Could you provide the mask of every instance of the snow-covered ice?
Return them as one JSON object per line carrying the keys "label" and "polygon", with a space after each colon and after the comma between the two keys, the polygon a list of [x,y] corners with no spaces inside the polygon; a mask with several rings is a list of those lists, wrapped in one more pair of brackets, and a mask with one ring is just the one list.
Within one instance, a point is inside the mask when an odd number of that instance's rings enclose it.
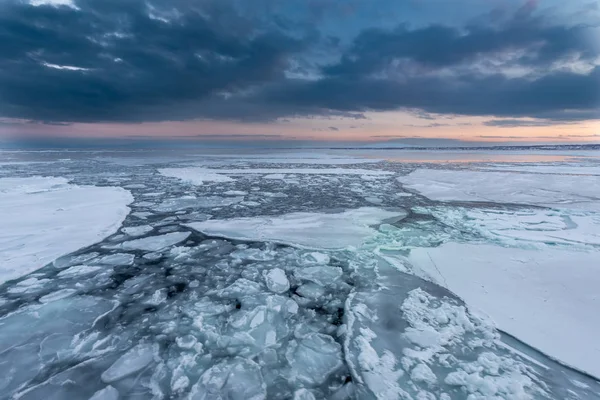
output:
{"label": "snow-covered ice", "polygon": [[234,180],[227,176],[211,170],[191,167],[189,168],[163,168],[158,170],[163,176],[178,178],[185,182],[188,182],[197,185],[202,185],[206,182],[233,182]]}
{"label": "snow-covered ice", "polygon": [[430,199],[442,201],[467,201],[513,203],[587,210],[600,211],[600,180],[595,176],[572,176],[548,174],[517,173],[503,172],[487,172],[464,170],[419,169],[407,175],[397,178],[407,188],[417,191]]}
{"label": "snow-covered ice", "polygon": [[[416,400],[503,399],[600,399],[600,385],[594,360],[599,358],[593,335],[599,330],[595,290],[599,283],[594,265],[600,246],[600,216],[589,169],[595,167],[593,160],[529,165],[486,163],[452,165],[386,162],[352,158],[349,150],[332,151],[336,156],[282,152],[225,154],[219,149],[200,155],[193,149],[158,152],[104,151],[72,154],[69,162],[6,166],[1,174],[26,179],[41,172],[70,177],[69,188],[118,186],[131,191],[133,212],[106,237],[61,255],[47,267],[0,285],[0,397],[20,399],[248,399],[412,399]],[[433,183],[446,196],[442,202],[422,196]],[[397,151],[353,152],[392,159]]]}
{"label": "snow-covered ice", "polygon": [[185,240],[190,234],[189,232],[174,232],[165,234],[153,236],[151,236],[144,238],[126,241],[116,246],[109,246],[111,249],[112,247],[125,250],[142,250],[151,252],[155,252],[179,243]]}
{"label": "snow-covered ice", "polygon": [[285,244],[292,244],[300,247],[316,249],[342,249],[351,246],[360,246],[363,241],[375,233],[374,226],[388,219],[400,219],[406,215],[404,211],[391,211],[375,208],[364,207],[359,209],[330,214],[318,213],[293,213],[275,217],[235,218],[224,220],[211,220],[192,223],[186,226],[208,235],[240,240],[269,241]]}
{"label": "snow-covered ice", "polygon": [[177,178],[185,182],[197,185],[203,185],[206,181],[215,182],[232,182],[235,180],[229,176],[252,174],[261,175],[266,179],[285,179],[284,174],[309,175],[356,175],[368,177],[383,177],[393,175],[393,172],[378,170],[343,168],[289,168],[285,169],[277,168],[256,168],[214,169],[210,169],[198,167],[188,167],[184,168],[173,168],[159,169],[159,172],[165,176]]}
{"label": "snow-covered ice", "polygon": [[505,165],[493,165],[485,167],[486,170],[509,171],[522,172],[526,172],[542,174],[576,175],[593,175],[597,176],[600,175],[600,163],[594,166],[582,165]]}
{"label": "snow-covered ice", "polygon": [[282,293],[288,291],[290,287],[290,285],[285,273],[286,272],[279,268],[275,268],[265,273],[265,282],[268,288],[272,291],[276,293]]}
{"label": "snow-covered ice", "polygon": [[126,227],[122,228],[121,231],[126,234],[133,237],[142,236],[148,233],[153,230],[152,226],[146,225],[137,225],[139,226],[134,226]]}
{"label": "snow-covered ice", "polygon": [[66,178],[38,177],[28,178],[0,178],[0,208],[2,212],[2,229],[0,229],[0,283],[25,275],[42,267],[59,257],[102,240],[116,231],[120,226],[129,212],[128,205],[134,200],[129,192],[118,187],[101,187],[72,185]]}
{"label": "snow-covered ice", "polygon": [[112,364],[107,370],[102,373],[101,378],[104,383],[112,383],[137,372],[148,366],[154,360],[154,355],[157,351],[156,346],[145,344],[139,344],[127,352]]}
{"label": "snow-covered ice", "polygon": [[597,335],[600,330],[600,319],[596,317],[600,301],[597,290],[600,286],[600,251],[583,252],[558,250],[547,247],[541,251],[486,245],[448,243],[436,248],[419,248],[411,251],[409,260],[414,266],[428,275],[434,282],[447,287],[462,298],[473,308],[481,310],[490,316],[500,328],[551,356],[596,376],[600,376],[600,348],[597,341]]}
{"label": "snow-covered ice", "polygon": [[192,196],[183,196],[183,197],[164,200],[158,205],[153,207],[154,211],[165,212],[170,212],[193,208],[209,208],[229,206],[240,202],[244,200],[243,196],[228,197],[214,196],[204,196],[200,197]]}

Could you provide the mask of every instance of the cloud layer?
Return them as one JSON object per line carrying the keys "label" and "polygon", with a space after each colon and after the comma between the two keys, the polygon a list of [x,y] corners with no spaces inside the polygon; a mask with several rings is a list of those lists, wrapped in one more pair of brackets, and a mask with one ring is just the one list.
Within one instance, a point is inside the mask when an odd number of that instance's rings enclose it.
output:
{"label": "cloud layer", "polygon": [[[363,112],[409,109],[415,112],[515,118],[530,117],[553,121],[578,121],[597,118],[600,101],[600,51],[597,40],[600,26],[589,22],[589,15],[598,15],[593,3],[577,2],[584,14],[553,15],[547,10],[537,10],[533,1],[510,9],[490,9],[467,21],[441,21],[434,9],[405,14],[402,23],[381,23],[383,17],[363,12],[371,3],[364,1],[256,1],[253,5],[233,0],[208,1],[74,0],[73,5],[32,4],[17,0],[6,0],[0,7],[0,117],[51,122],[126,122],[207,119],[265,121],[294,116],[340,116],[360,118]],[[377,0],[381,9],[392,10],[396,2]],[[586,20],[577,21],[572,15],[586,15]]]}

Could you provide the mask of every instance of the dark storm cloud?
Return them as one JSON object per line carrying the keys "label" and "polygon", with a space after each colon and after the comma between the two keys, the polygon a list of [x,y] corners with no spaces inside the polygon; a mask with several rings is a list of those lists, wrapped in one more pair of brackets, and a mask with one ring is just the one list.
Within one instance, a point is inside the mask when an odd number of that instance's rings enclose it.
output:
{"label": "dark storm cloud", "polygon": [[[404,23],[392,29],[374,29],[378,21],[362,21],[365,27],[319,33],[320,26],[332,26],[346,14],[365,15],[362,2],[309,1],[309,20],[295,19],[298,4],[262,0],[254,3],[206,0],[143,1],[139,0],[76,0],[76,7],[32,6],[23,1],[9,0],[0,4],[0,117],[42,121],[74,122],[187,120],[200,118],[265,121],[285,117],[322,116],[364,118],[363,112],[404,109],[428,119],[432,114],[487,115],[507,118],[534,117],[550,121],[598,118],[600,67],[592,68],[588,74],[554,70],[553,64],[571,62],[589,63],[600,55],[588,36],[589,26],[549,22],[535,15],[532,1],[504,19],[486,17],[459,28],[436,23],[413,28]],[[501,70],[514,68],[529,69],[529,74],[515,78]],[[350,30],[359,32],[354,39],[345,37]]]}
{"label": "dark storm cloud", "polygon": [[[402,107],[419,108],[431,113],[481,116],[490,115],[509,117],[523,117],[530,116],[558,120],[589,119],[598,117],[600,78],[600,67],[596,67],[591,73],[587,75],[565,72],[558,72],[533,80],[522,78],[511,79],[499,74],[484,77],[462,76],[451,79],[440,77],[416,77],[403,81],[363,77],[351,79],[337,77],[324,79],[309,83],[303,82],[287,83],[283,86],[272,90],[268,95],[271,100],[287,104],[295,104],[300,107],[313,106],[351,111],[365,111],[369,110],[388,111]],[[574,109],[578,112],[565,111]]]}
{"label": "dark storm cloud", "polygon": [[[288,56],[306,46],[306,39],[293,37],[281,31],[265,30],[237,14],[233,9],[207,2],[205,7],[182,3],[184,13],[169,15],[172,8],[154,9],[145,2],[136,0],[85,0],[76,2],[78,8],[46,6],[33,6],[20,2],[8,2],[0,7],[0,98],[3,114],[7,117],[79,121],[167,119],[171,112],[181,118],[193,117],[193,111],[180,112],[178,108],[186,109],[189,105],[220,93],[236,92],[269,81],[282,78]],[[79,70],[54,68],[47,66],[76,66]],[[169,17],[170,23],[160,20]]]}
{"label": "dark storm cloud", "polygon": [[368,30],[357,37],[352,46],[339,63],[327,67],[323,70],[330,75],[357,75],[362,76],[383,71],[394,62],[405,60],[413,62],[424,68],[432,69],[453,66],[463,63],[476,61],[481,57],[489,57],[495,54],[517,50],[528,49],[532,51],[519,60],[526,64],[544,64],[569,57],[591,60],[597,55],[592,46],[586,39],[587,27],[580,26],[570,27],[542,27],[530,18],[523,21],[517,20],[496,29],[487,27],[473,26],[462,29],[440,26],[431,26],[419,29],[411,30],[405,26],[401,26],[394,31]]}

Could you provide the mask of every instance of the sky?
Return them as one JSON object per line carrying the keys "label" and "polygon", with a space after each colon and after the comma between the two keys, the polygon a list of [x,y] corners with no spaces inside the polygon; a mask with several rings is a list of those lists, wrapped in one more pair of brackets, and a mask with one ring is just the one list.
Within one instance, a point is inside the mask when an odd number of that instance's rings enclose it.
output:
{"label": "sky", "polygon": [[65,138],[225,140],[230,141],[352,141],[363,142],[397,140],[488,142],[600,142],[600,2],[591,0],[303,0],[0,0],[0,139]]}

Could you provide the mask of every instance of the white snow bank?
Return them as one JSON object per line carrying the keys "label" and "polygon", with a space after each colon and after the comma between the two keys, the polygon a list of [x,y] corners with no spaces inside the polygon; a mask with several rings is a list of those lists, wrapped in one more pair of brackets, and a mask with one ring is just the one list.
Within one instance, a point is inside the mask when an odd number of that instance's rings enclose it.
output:
{"label": "white snow bank", "polygon": [[131,194],[122,188],[110,187],[81,186],[69,184],[67,179],[50,177],[33,177],[29,178],[0,178],[0,207],[2,218],[0,233],[0,283],[20,277],[38,269],[59,257],[100,241],[118,230],[129,211],[128,205],[134,200]]}
{"label": "white snow bank", "polygon": [[237,218],[189,223],[188,226],[207,235],[241,240],[262,241],[270,241],[304,248],[317,249],[343,249],[349,246],[360,246],[365,239],[374,235],[377,231],[370,226],[378,224],[387,219],[406,216],[403,211],[389,211],[377,208],[365,207],[334,214],[297,212],[274,217]]}
{"label": "white snow bank", "polygon": [[484,172],[478,171],[419,169],[407,175],[398,178],[406,187],[419,192],[430,199],[444,201],[478,201],[487,202],[518,203],[543,206],[600,211],[600,179],[595,176],[574,176],[500,172]]}
{"label": "white snow bank", "polygon": [[282,174],[323,175],[349,175],[372,176],[384,176],[393,175],[393,172],[377,170],[338,168],[292,168],[288,169],[266,168],[230,169],[213,169],[197,167],[189,167],[185,168],[164,168],[158,170],[160,174],[170,177],[174,177],[189,183],[200,185],[207,181],[216,182],[230,182],[234,180],[226,175],[263,174],[270,178],[274,176],[282,176]]}
{"label": "white snow bank", "polygon": [[491,317],[500,328],[528,344],[565,363],[600,377],[600,349],[597,338],[600,326],[598,289],[600,285],[599,252],[575,252],[547,249],[543,251],[501,247],[497,246],[448,243],[436,248],[418,248],[411,251],[409,260],[417,269],[422,271],[437,283],[443,285],[464,299],[471,308],[478,308]]}

